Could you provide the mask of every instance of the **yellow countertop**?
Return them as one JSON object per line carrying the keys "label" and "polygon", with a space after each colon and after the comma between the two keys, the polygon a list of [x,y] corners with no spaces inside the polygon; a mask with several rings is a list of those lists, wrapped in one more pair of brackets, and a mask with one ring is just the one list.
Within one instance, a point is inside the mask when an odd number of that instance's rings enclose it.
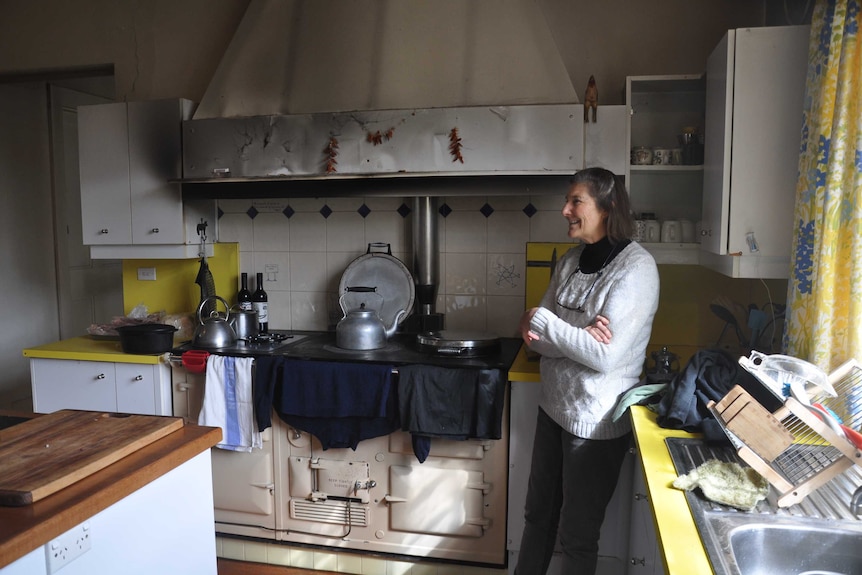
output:
{"label": "yellow countertop", "polygon": [[665,442],[666,437],[698,437],[693,434],[678,430],[664,429],[657,425],[655,413],[642,406],[634,406],[630,409],[635,439],[643,464],[644,476],[653,513],[659,545],[662,551],[666,575],[708,574],[713,572],[683,491],[674,488],[670,485],[677,475]]}
{"label": "yellow countertop", "polygon": [[119,341],[99,339],[95,339],[90,336],[79,336],[34,347],[23,349],[23,356],[31,358],[56,359],[90,361],[101,361],[119,363],[158,364],[162,354],[141,355],[135,354],[127,354],[122,351]]}
{"label": "yellow countertop", "polygon": [[522,344],[520,349],[508,372],[508,381],[531,382],[538,383],[540,380],[539,363],[537,355],[534,359],[529,358],[526,352],[526,346]]}

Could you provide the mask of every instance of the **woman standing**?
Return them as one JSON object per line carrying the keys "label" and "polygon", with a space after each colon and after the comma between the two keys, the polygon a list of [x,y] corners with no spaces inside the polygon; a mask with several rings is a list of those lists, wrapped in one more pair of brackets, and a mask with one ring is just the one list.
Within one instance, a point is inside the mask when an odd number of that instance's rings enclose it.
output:
{"label": "woman standing", "polygon": [[562,573],[566,575],[593,575],[597,565],[599,536],[607,504],[614,493],[622,462],[630,442],[631,428],[627,417],[614,422],[611,416],[620,396],[639,382],[658,301],[659,279],[655,261],[647,251],[630,239],[633,229],[629,199],[622,180],[606,169],[590,168],[575,173],[562,212],[568,223],[568,236],[581,242],[561,258],[539,307],[525,311],[519,328],[526,345],[542,355],[540,366],[542,388],[525,510],[525,524],[515,575],[545,575],[558,537],[563,551]]}

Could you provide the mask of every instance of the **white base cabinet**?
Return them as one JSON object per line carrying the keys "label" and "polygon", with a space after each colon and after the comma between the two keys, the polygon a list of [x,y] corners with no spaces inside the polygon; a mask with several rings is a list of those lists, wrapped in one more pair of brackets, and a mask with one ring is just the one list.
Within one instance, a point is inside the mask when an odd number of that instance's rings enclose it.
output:
{"label": "white base cabinet", "polygon": [[36,358],[30,360],[33,408],[36,413],[50,413],[62,409],[75,409],[127,413],[146,415],[172,415],[171,386],[170,368],[163,364],[142,364]]}
{"label": "white base cabinet", "polygon": [[643,473],[643,465],[639,455],[635,454],[634,458],[633,481],[631,487],[631,511],[629,549],[629,563],[626,575],[660,575],[665,572],[662,557],[662,553],[658,543],[652,508],[649,499]]}
{"label": "white base cabinet", "polygon": [[[213,524],[210,453],[208,449],[197,456],[127,496],[108,508],[86,519],[83,525],[89,534],[90,548],[60,568],[63,575],[97,575],[121,572],[125,575],[177,574],[192,575],[217,575],[217,564],[215,538]],[[48,569],[46,555],[50,550],[51,542],[37,548],[0,570],[0,575],[46,575],[55,572]]]}
{"label": "white base cabinet", "polygon": [[[509,574],[514,572],[524,527],[524,509],[530,470],[537,412],[541,384],[534,382],[511,382],[509,464],[507,551],[509,559]],[[607,508],[599,543],[599,558],[596,571],[597,575],[624,575],[628,558],[631,479],[634,458],[627,456],[623,463],[616,490]],[[561,553],[558,543],[548,573],[558,572]]]}

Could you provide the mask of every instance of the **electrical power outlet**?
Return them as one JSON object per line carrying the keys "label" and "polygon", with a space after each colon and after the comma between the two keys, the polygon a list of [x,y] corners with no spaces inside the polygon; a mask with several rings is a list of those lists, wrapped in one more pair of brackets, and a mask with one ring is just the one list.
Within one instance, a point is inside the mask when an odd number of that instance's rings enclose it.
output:
{"label": "electrical power outlet", "polygon": [[91,549],[91,536],[89,523],[85,522],[68,531],[45,545],[47,571],[48,575],[55,573],[66,565],[86,552]]}
{"label": "electrical power outlet", "polygon": [[140,281],[156,281],[156,268],[152,267],[146,268],[140,267],[142,268],[137,268],[137,279]]}

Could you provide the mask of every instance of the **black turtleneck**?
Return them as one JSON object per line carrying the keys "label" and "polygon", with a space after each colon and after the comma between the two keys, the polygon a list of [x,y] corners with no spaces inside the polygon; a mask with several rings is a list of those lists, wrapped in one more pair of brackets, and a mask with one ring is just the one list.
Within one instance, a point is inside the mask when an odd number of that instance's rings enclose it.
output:
{"label": "black turtleneck", "polygon": [[592,244],[585,244],[584,248],[579,257],[578,269],[585,274],[590,274],[598,272],[606,266],[619,253],[632,241],[628,239],[624,240],[612,245],[610,241],[607,236]]}

